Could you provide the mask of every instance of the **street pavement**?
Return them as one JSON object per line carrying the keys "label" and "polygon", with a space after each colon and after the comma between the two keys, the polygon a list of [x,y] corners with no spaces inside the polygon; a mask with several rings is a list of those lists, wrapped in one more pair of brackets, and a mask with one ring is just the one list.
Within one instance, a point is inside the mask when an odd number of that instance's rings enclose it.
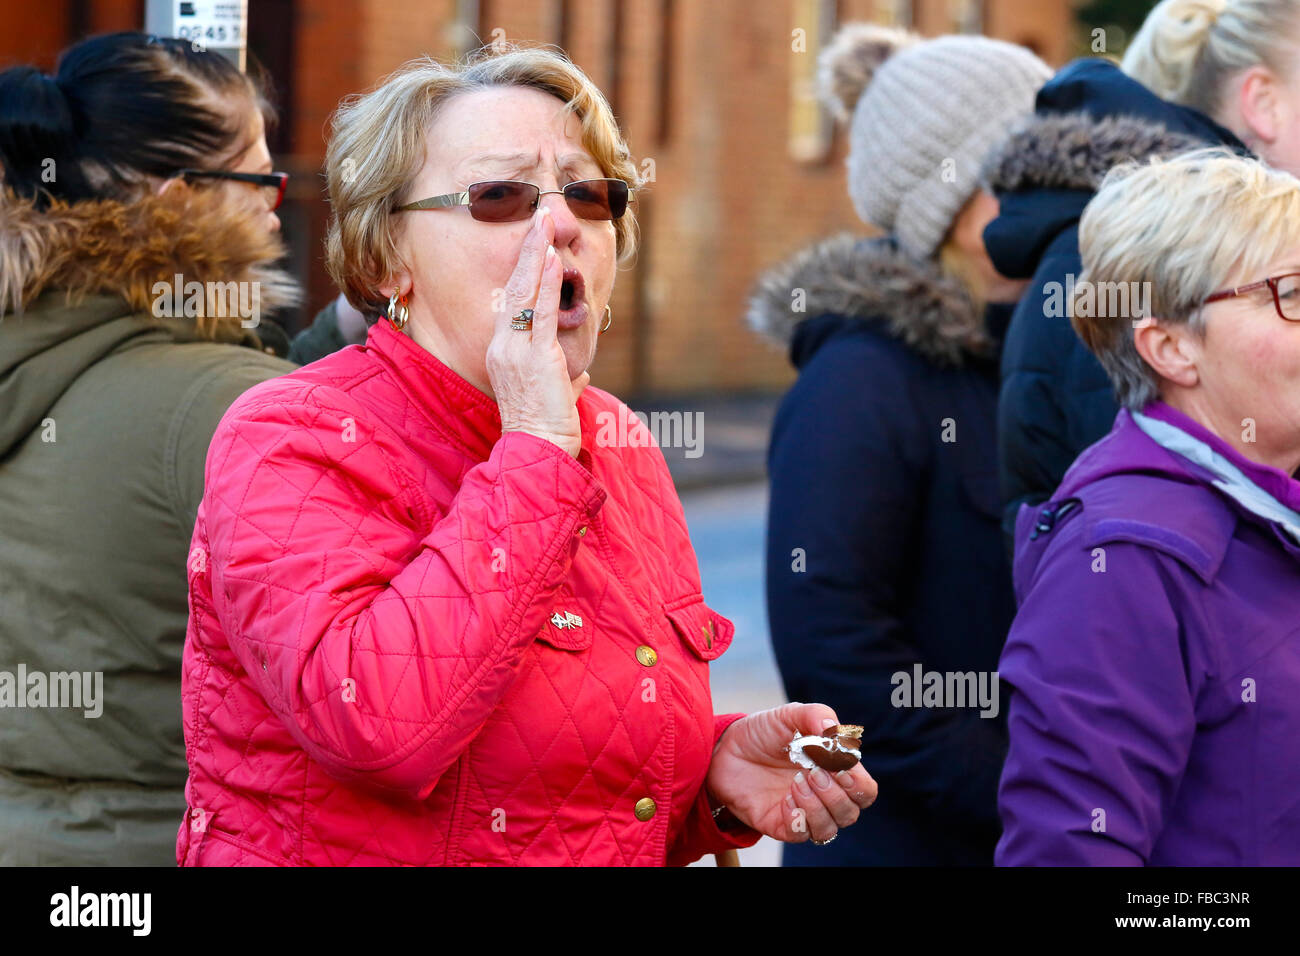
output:
{"label": "street pavement", "polygon": [[[786,702],[771,648],[764,596],[764,545],[766,525],[767,489],[765,481],[684,491],[681,496],[691,538],[699,560],[704,596],[710,607],[736,624],[736,633],[730,648],[711,665],[711,683],[715,713],[751,712],[777,706]],[[781,844],[765,837],[752,848],[740,851],[741,866],[778,866]],[[714,866],[711,855],[695,865]]]}

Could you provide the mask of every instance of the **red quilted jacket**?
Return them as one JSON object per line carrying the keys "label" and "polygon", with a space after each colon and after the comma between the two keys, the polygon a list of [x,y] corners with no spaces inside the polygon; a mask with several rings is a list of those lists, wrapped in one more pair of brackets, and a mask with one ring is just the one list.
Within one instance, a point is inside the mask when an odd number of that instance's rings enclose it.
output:
{"label": "red quilted jacket", "polygon": [[733,624],[706,607],[683,513],[661,454],[636,418],[620,428],[612,417],[631,413],[609,394],[588,387],[579,401],[584,446],[577,461],[553,444],[523,433],[502,434],[496,404],[384,321],[365,343],[249,390],[226,414],[212,441],[190,559],[190,613],[183,673],[183,712],[189,776],[176,856],[181,865],[264,864],[684,864],[710,852],[753,845],[756,831],[722,832],[715,825],[702,787],[715,741],[737,715],[713,716],[707,667],[732,641]]}

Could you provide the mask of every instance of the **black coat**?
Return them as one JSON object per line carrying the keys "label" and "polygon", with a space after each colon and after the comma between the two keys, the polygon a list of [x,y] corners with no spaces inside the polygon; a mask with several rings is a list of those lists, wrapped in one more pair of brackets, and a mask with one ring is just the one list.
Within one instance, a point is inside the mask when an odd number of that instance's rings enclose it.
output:
{"label": "black coat", "polygon": [[1078,454],[1109,432],[1118,409],[1111,382],[1097,359],[1085,348],[1058,307],[1068,276],[1078,277],[1082,270],[1078,244],[1078,221],[1107,171],[1123,160],[1166,155],[1205,145],[1225,145],[1250,155],[1235,136],[1195,110],[1164,101],[1104,59],[1084,59],[1069,64],[1038,92],[1035,115],[989,158],[984,177],[1001,202],[1000,214],[984,231],[984,241],[994,265],[1006,277],[1032,279],[1013,316],[1002,353],[998,433],[1000,480],[1005,507],[1003,524],[1009,547],[1020,504],[1036,504],[1049,498]]}
{"label": "black coat", "polygon": [[[980,718],[977,708],[903,708],[892,706],[893,676],[921,664],[924,671],[994,672],[1013,611],[1012,588],[1000,544],[1000,505],[993,454],[997,381],[996,336],[957,286],[928,264],[912,263],[887,242],[842,237],[812,248],[766,276],[750,310],[750,324],[787,345],[800,377],[779,406],[769,454],[771,493],[767,547],[767,599],[774,650],[789,699],[828,703],[843,721],[865,725],[863,762],[881,786],[877,803],[830,845],[788,844],[785,865],[991,865],[999,828],[995,795],[1007,743],[1003,716]],[[993,324],[1005,323],[1010,307],[992,310]]]}

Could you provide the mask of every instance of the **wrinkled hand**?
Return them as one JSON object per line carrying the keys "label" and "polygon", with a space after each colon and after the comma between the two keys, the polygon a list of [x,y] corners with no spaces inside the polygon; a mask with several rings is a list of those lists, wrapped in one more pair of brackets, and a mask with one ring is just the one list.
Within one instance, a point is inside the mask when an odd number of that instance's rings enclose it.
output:
{"label": "wrinkled hand", "polygon": [[[585,370],[576,380],[570,380],[565,355],[557,339],[557,322],[563,270],[553,246],[554,224],[546,207],[540,204],[525,239],[515,268],[506,286],[506,308],[496,316],[495,331],[486,354],[486,369],[501,415],[503,432],[514,431],[528,432],[558,445],[575,458],[581,447],[581,427],[575,402],[591,378]],[[534,310],[531,332],[511,329],[511,318],[527,307]]]}
{"label": "wrinkled hand", "polygon": [[715,748],[706,782],[709,792],[741,821],[759,832],[784,842],[828,841],[842,828],[855,823],[861,810],[870,806],[878,794],[877,784],[861,764],[833,776],[820,769],[810,775],[791,762],[785,749],[797,731],[801,734],[819,734],[828,726],[840,722],[831,708],[822,704],[789,703],[784,706],[752,714],[730,725]]}

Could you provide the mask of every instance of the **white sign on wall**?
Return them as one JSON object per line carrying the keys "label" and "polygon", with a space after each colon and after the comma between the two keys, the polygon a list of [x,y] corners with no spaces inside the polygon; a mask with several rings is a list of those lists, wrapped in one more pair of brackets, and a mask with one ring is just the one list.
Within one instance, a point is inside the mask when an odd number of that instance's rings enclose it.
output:
{"label": "white sign on wall", "polygon": [[247,20],[247,0],[176,0],[173,5],[173,36],[187,40],[202,48],[232,48],[242,50],[246,48]]}

